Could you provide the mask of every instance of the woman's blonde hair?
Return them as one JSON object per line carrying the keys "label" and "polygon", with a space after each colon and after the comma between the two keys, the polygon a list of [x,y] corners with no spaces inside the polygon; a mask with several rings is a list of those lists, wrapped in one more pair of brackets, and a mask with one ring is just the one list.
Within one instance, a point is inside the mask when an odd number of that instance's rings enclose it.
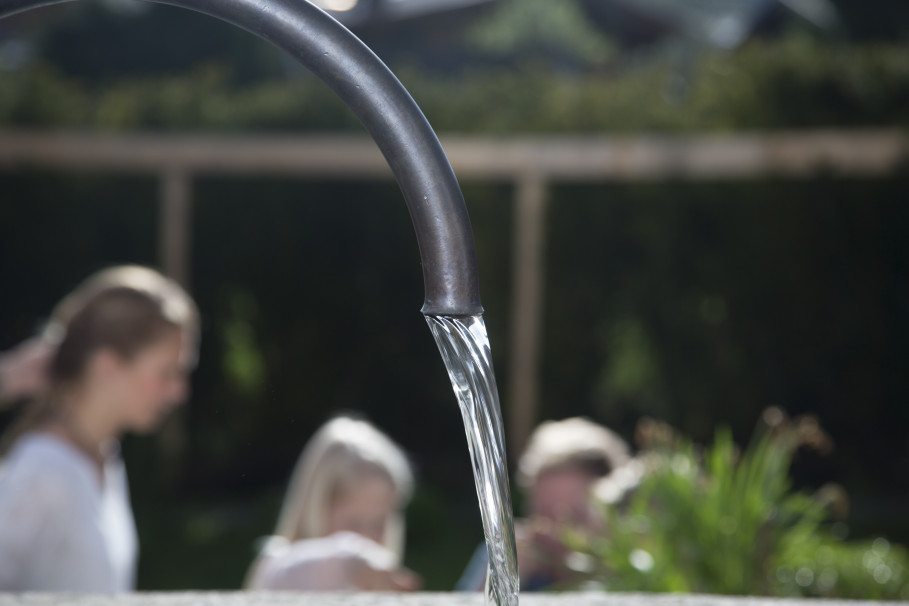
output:
{"label": "woman's blonde hair", "polygon": [[290,542],[326,536],[328,512],[339,496],[367,475],[377,474],[390,481],[398,500],[398,511],[386,526],[383,545],[400,560],[403,555],[404,521],[401,511],[412,496],[413,478],[410,465],[402,449],[369,422],[347,416],[338,416],[322,426],[307,444],[296,463],[274,534]]}
{"label": "woman's blonde hair", "polygon": [[81,378],[92,355],[105,348],[129,360],[171,330],[180,329],[191,340],[193,349],[198,339],[198,311],[190,296],[173,280],[150,268],[133,265],[110,267],[90,276],[56,306],[41,338],[53,348],[42,385],[23,411],[18,420],[3,439],[9,447],[17,437],[43,423],[58,413],[61,405],[60,392],[77,382]]}

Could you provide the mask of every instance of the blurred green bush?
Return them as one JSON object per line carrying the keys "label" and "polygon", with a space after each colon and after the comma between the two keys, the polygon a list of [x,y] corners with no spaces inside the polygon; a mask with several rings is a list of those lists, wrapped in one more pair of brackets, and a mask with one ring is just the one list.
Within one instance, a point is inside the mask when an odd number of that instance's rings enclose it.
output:
{"label": "blurred green bush", "polygon": [[570,532],[567,541],[575,549],[593,557],[596,564],[591,578],[606,590],[711,593],[743,595],[798,596],[901,600],[909,599],[909,551],[880,537],[858,542],[844,540],[841,523],[832,522],[830,513],[844,515],[846,504],[843,489],[828,485],[813,495],[791,491],[788,474],[791,462],[800,447],[828,450],[832,443],[811,416],[790,421],[777,407],[766,410],[763,425],[744,452],[738,452],[728,429],[719,430],[711,447],[701,450],[663,425],[651,422],[645,440],[651,442],[638,462],[645,468],[641,481],[624,504],[607,508],[605,534],[594,539]]}
{"label": "blurred green bush", "polygon": [[[485,67],[440,76],[401,66],[394,69],[438,131],[495,133],[516,132],[579,132],[687,131],[844,126],[909,126],[909,64],[906,43],[852,45],[820,41],[794,33],[777,41],[753,41],[733,53],[705,52],[681,69],[668,59],[634,63],[628,57],[606,69],[583,73],[567,73],[543,64],[526,63],[521,69]],[[50,67],[38,65],[4,73],[0,83],[0,126],[87,127],[114,130],[145,129],[180,130],[359,130],[358,122],[328,88],[307,73],[288,81],[269,81],[238,86],[227,67],[206,67],[191,73],[167,77],[123,79],[101,89],[59,75]]]}

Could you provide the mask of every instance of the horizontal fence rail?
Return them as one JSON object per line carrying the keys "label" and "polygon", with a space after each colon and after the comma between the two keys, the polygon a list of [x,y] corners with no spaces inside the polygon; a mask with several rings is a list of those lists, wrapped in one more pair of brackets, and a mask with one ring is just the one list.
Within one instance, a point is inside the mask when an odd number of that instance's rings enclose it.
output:
{"label": "horizontal fence rail", "polygon": [[[819,173],[847,176],[876,176],[891,173],[905,166],[909,153],[909,135],[900,131],[820,131],[662,136],[513,136],[503,137],[442,135],[441,142],[459,178],[513,179],[530,172],[546,180],[723,179],[765,176],[804,177]],[[364,135],[284,136],[201,134],[103,134],[64,132],[0,132],[0,168],[35,166],[64,169],[127,171],[162,171],[176,167],[187,173],[285,174],[356,177],[391,177],[391,173],[374,142]]]}

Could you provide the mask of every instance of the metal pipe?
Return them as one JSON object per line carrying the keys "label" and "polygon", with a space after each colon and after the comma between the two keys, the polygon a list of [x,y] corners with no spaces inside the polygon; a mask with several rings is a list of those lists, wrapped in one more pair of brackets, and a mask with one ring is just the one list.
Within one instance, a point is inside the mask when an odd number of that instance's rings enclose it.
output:
{"label": "metal pipe", "polygon": [[[436,135],[412,97],[382,61],[355,36],[328,14],[304,0],[149,0],[195,10],[223,20],[249,31],[291,54],[325,82],[350,108],[364,125],[384,155],[402,191],[415,228],[423,267],[425,298],[422,313],[426,315],[467,316],[482,313],[474,239],[463,197],[453,171]],[[0,18],[16,12],[70,0],[0,0]]]}

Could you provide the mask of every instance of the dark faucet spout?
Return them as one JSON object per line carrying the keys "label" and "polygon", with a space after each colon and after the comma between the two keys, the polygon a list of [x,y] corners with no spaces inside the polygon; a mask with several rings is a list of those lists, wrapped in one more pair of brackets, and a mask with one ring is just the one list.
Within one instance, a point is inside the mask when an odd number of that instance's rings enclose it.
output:
{"label": "dark faucet spout", "polygon": [[[482,313],[474,240],[464,200],[453,171],[437,137],[414,100],[382,61],[357,38],[333,18],[305,0],[150,0],[194,10],[216,17],[245,29],[290,53],[318,76],[346,103],[362,122],[384,155],[402,191],[415,228],[422,261],[425,288],[424,315],[469,316]],[[0,17],[16,12],[67,0],[0,0]]]}

